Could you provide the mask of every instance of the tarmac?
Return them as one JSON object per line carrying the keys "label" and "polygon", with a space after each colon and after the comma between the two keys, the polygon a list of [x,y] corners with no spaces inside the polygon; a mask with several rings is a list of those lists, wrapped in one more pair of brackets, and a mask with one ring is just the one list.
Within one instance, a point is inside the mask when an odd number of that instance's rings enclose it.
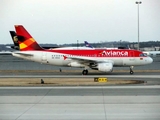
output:
{"label": "tarmac", "polygon": [[[135,74],[131,75],[129,73],[129,68],[116,68],[113,73],[102,73],[93,71],[89,71],[89,75],[85,76],[81,74],[81,69],[62,68],[62,72],[59,71],[59,67],[37,64],[39,63],[29,62],[17,59],[7,56],[9,57],[2,57],[0,65],[0,83],[9,83],[9,85],[4,85],[0,87],[0,120],[67,120],[132,120],[160,120],[160,74],[159,67],[160,63],[156,62],[150,65],[146,66],[139,67],[135,67]],[[116,84],[96,83],[93,81],[95,77],[108,77],[109,82],[130,81],[144,81],[139,84]],[[64,82],[76,83],[76,79],[82,84],[64,85],[65,84],[58,85],[54,82],[66,83]],[[23,83],[34,83],[32,87],[28,85],[24,86],[19,86]],[[40,84],[40,79],[44,79],[44,83],[51,83],[49,84]],[[97,84],[99,85],[89,85],[88,83]],[[88,82],[87,85],[84,85],[85,82]],[[16,82],[16,85],[12,84]]]}
{"label": "tarmac", "polygon": [[86,87],[88,86],[82,87],[23,87],[0,87],[0,119],[3,120],[56,120],[100,120],[151,120],[149,119],[156,120],[160,120],[160,86],[148,86],[142,85],[144,86],[112,86]]}

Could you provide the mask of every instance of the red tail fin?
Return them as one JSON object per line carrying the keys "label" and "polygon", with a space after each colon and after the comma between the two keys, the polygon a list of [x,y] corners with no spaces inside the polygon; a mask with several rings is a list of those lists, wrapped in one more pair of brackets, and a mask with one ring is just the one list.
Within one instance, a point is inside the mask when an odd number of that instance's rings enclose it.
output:
{"label": "red tail fin", "polygon": [[22,25],[15,25],[15,28],[18,38],[19,47],[21,51],[34,50],[43,50],[33,38]]}

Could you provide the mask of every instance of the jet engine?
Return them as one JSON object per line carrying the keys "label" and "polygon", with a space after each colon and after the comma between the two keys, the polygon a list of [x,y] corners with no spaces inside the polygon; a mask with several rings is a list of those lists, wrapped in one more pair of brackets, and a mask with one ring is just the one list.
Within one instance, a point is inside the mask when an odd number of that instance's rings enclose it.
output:
{"label": "jet engine", "polygon": [[113,68],[113,64],[111,63],[98,63],[98,66],[97,67],[99,71],[106,72],[112,72]]}

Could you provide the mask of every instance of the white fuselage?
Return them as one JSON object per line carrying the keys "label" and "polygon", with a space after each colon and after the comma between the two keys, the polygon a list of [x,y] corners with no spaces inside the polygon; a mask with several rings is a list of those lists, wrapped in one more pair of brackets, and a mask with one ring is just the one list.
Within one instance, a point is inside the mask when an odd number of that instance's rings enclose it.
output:
{"label": "white fuselage", "polygon": [[[32,61],[48,64],[60,66],[70,66],[71,63],[78,62],[79,61],[73,60],[69,57],[78,57],[86,59],[87,58],[97,60],[104,61],[113,61],[113,66],[135,66],[144,65],[152,63],[152,58],[148,57],[98,57],[82,56],[77,56],[67,54],[63,54],[54,52],[38,51],[19,51],[11,53],[13,56],[25,59]],[[84,67],[84,65],[75,65],[75,67]],[[64,58],[64,56],[66,57],[68,58]]]}

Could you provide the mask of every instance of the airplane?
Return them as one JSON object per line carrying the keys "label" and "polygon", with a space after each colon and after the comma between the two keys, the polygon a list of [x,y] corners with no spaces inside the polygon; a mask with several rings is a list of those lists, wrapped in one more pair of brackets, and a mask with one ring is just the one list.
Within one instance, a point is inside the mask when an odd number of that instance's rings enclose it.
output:
{"label": "airplane", "polygon": [[147,56],[141,51],[129,49],[117,49],[113,50],[99,49],[74,49],[76,50],[70,49],[55,49],[49,50],[51,49],[45,49],[39,46],[39,45],[34,39],[22,25],[15,25],[15,29],[17,34],[20,51],[11,52],[13,56],[36,62],[48,64],[60,66],[75,67],[84,68],[82,72],[83,76],[88,74],[88,69],[94,69],[99,71],[108,73],[113,71],[113,67],[130,67],[130,74],[133,74],[133,66],[137,66],[151,64],[153,61],[151,57]]}
{"label": "airplane", "polygon": [[[54,48],[59,49],[103,49],[101,48],[94,48],[91,44],[86,41],[84,41],[85,47],[46,47],[42,46],[42,48],[47,49],[56,49]],[[14,46],[8,46],[11,47],[12,49],[19,50],[19,46],[16,32],[14,31],[9,31],[14,44]],[[155,62],[158,58],[158,61],[160,56],[160,51],[144,51],[142,52],[148,56],[152,57],[154,60]],[[125,49],[125,47],[119,47],[117,48],[104,48],[107,49]],[[1,52],[0,54],[4,54],[2,53],[6,54],[6,52],[4,53],[5,52]],[[7,52],[7,54],[9,54],[12,52]]]}

